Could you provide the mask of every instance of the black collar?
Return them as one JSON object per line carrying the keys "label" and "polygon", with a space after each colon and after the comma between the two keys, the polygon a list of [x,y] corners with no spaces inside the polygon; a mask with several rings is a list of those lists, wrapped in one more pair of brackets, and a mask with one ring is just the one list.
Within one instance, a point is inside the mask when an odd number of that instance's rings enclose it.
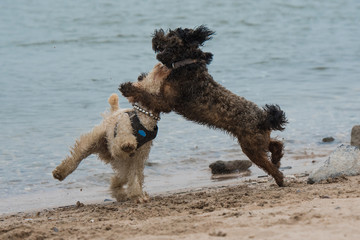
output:
{"label": "black collar", "polygon": [[197,60],[198,59],[185,59],[177,62],[172,63],[171,65],[173,69],[179,68],[187,65],[193,64],[201,61]]}
{"label": "black collar", "polygon": [[[138,117],[136,112],[133,110],[134,111],[126,112],[129,116],[133,130],[133,133],[136,138],[137,142],[137,149],[139,148],[146,143],[152,140],[156,137],[158,130],[158,126],[156,125],[152,131],[147,130],[141,123]],[[114,134],[114,138],[116,137],[117,133],[117,124],[115,125]]]}

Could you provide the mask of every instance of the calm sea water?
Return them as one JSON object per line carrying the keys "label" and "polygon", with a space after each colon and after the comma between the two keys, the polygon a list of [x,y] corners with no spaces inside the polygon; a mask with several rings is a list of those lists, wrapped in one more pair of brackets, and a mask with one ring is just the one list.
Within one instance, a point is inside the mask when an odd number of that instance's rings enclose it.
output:
{"label": "calm sea water", "polygon": [[[88,1],[40,1],[2,0],[0,4],[0,199],[0,213],[9,211],[13,205],[12,199],[21,198],[28,203],[27,208],[38,206],[39,199],[53,201],[50,197],[59,193],[57,199],[66,194],[71,202],[86,197],[79,193],[89,191],[88,198],[99,193],[111,198],[107,191],[112,170],[94,157],[87,158],[73,174],[61,183],[52,178],[51,172],[68,153],[69,148],[80,134],[86,132],[101,121],[100,113],[108,107],[107,99],[122,82],[136,80],[139,73],[149,71],[157,63],[151,47],[151,35],[156,28],[194,27],[204,24],[216,32],[214,39],[205,44],[204,50],[215,54],[209,70],[214,78],[233,92],[259,104],[278,103],[286,113],[290,122],[284,132],[274,132],[273,136],[283,138],[286,144],[286,153],[281,164],[293,167],[283,173],[288,174],[310,171],[317,166],[312,161],[320,162],[340,143],[349,143],[351,126],[360,123],[360,13],[360,0],[333,1],[321,0],[308,0],[212,1],[208,0],[188,1]],[[213,184],[208,166],[212,161],[246,159],[235,140],[224,133],[194,124],[175,114],[165,114],[159,124],[159,133],[151,152],[149,161],[151,165],[146,167],[145,191],[152,193]],[[332,144],[322,144],[321,139],[328,136],[336,138]],[[253,176],[265,174],[254,165],[251,169]],[[120,106],[131,107],[126,100],[120,96]]]}

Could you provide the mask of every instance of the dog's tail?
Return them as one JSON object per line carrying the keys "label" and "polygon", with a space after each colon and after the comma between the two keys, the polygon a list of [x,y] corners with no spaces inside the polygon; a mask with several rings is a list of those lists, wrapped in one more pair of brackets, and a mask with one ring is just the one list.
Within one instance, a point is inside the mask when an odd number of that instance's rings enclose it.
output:
{"label": "dog's tail", "polygon": [[114,93],[109,97],[108,101],[111,107],[111,112],[117,111],[119,108],[119,104],[118,102],[119,98],[117,94]]}
{"label": "dog's tail", "polygon": [[280,108],[278,105],[266,105],[263,108],[266,114],[266,116],[265,120],[262,124],[262,128],[266,130],[278,130],[282,131],[285,129],[284,126],[288,122],[286,118],[285,114]]}

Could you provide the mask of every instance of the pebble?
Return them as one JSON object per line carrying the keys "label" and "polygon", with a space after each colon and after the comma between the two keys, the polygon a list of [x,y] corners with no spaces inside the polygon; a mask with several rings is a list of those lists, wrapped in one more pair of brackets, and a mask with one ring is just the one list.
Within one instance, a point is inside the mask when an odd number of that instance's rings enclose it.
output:
{"label": "pebble", "polygon": [[208,234],[211,236],[221,237],[225,237],[227,234],[225,232],[219,231],[214,231]]}
{"label": "pebble", "polygon": [[212,174],[225,174],[232,173],[236,171],[245,171],[249,169],[252,165],[252,162],[248,160],[236,160],[232,161],[217,161],[209,165],[209,166],[211,170]]}
{"label": "pebble", "polygon": [[332,137],[326,137],[322,139],[322,142],[329,143],[329,142],[333,142],[335,139]]}
{"label": "pebble", "polygon": [[290,166],[287,166],[283,167],[278,168],[281,170],[285,170],[292,169],[292,167]]}
{"label": "pebble", "polygon": [[353,126],[351,133],[351,145],[354,146],[359,147],[360,149],[360,125],[357,125]]}
{"label": "pebble", "polygon": [[79,207],[83,207],[85,205],[79,201],[77,201],[76,205],[79,209]]}

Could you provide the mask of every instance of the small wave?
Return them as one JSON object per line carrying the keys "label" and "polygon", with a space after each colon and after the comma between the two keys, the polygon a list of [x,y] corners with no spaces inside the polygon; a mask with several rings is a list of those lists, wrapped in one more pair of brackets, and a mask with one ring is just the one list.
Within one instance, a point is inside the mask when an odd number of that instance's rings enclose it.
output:
{"label": "small wave", "polygon": [[279,3],[276,5],[280,6],[293,9],[303,9],[306,7],[303,5],[296,5],[288,3]]}
{"label": "small wave", "polygon": [[324,71],[330,68],[324,66],[320,66],[318,67],[311,68],[311,70],[322,71]]}
{"label": "small wave", "polygon": [[260,24],[252,22],[246,21],[247,20],[242,20],[238,22],[241,26],[242,25],[252,27],[259,26]]}
{"label": "small wave", "polygon": [[52,46],[67,44],[75,44],[79,43],[84,44],[108,44],[117,43],[121,40],[118,39],[125,39],[134,38],[137,36],[135,35],[126,35],[118,34],[114,36],[104,37],[83,37],[74,39],[54,40],[36,42],[26,43],[21,43],[17,44],[17,46],[22,47],[43,46],[51,45]]}
{"label": "small wave", "polygon": [[22,47],[36,46],[53,45],[65,44],[70,43],[79,42],[79,40],[77,39],[69,39],[67,40],[54,40],[38,42],[26,43],[21,43],[16,45]]}

